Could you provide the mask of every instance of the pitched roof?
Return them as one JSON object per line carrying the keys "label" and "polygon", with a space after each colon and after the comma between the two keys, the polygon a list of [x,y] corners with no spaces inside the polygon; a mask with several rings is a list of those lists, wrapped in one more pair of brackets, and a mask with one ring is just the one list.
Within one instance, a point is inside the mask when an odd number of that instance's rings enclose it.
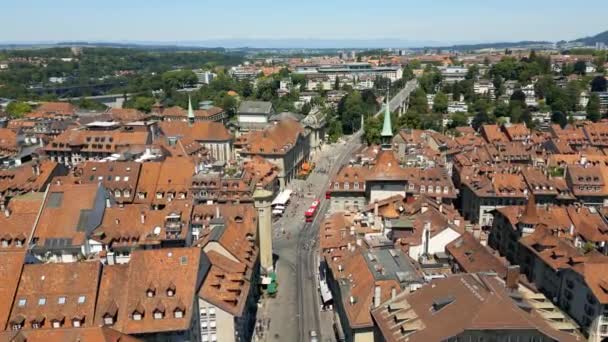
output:
{"label": "pitched roof", "polygon": [[175,137],[182,137],[191,139],[195,141],[204,142],[209,142],[218,141],[222,142],[231,140],[232,136],[222,123],[210,121],[198,121],[193,123],[189,123],[182,121],[164,121],[159,124],[160,128],[166,136]]}
{"label": "pitched roof", "polygon": [[272,103],[263,101],[242,101],[238,109],[238,113],[241,114],[245,113],[248,114],[270,114],[272,110]]}
{"label": "pitched roof", "polygon": [[[96,203],[98,197],[105,193],[105,189],[97,184],[52,184],[49,188],[40,216],[35,228],[34,236],[38,241],[38,246],[46,248],[73,246],[78,246],[82,245],[95,224],[100,223],[91,221],[90,213],[98,206],[105,205],[104,202]],[[66,245],[57,246],[53,243],[59,240],[67,241]]]}
{"label": "pitched roof", "polygon": [[576,341],[578,337],[554,329],[535,311],[528,312],[518,306],[505,287],[503,282],[498,277],[479,274],[463,274],[435,280],[412,293],[404,293],[373,310],[373,316],[385,340],[390,342],[397,341],[440,341],[455,337],[469,330],[534,330],[553,340],[566,341]]}
{"label": "pitched roof", "polygon": [[239,141],[244,145],[241,153],[250,154],[276,154],[281,155],[285,154],[294,147],[305,133],[303,126],[297,121],[289,119],[285,119],[278,122],[262,131],[253,131],[246,135],[240,137]]}
{"label": "pitched roof", "polygon": [[[30,320],[40,318],[44,319],[41,328],[49,328],[53,319],[60,319],[70,322],[77,317],[83,321],[83,327],[92,327],[97,296],[97,286],[101,272],[101,263],[94,261],[90,262],[66,263],[30,264],[24,266],[17,292],[15,296],[16,300],[11,313],[11,319],[17,319],[20,315],[28,323],[22,327],[28,330]],[[24,306],[19,305],[19,300],[25,300]]]}
{"label": "pitched roof", "polygon": [[0,264],[0,285],[0,331],[5,329],[7,325],[10,316],[10,312],[17,289],[23,266],[26,252],[24,250],[20,251],[2,252],[0,254],[1,263]]}
{"label": "pitched roof", "polygon": [[[114,300],[118,308],[116,321],[113,328],[127,334],[137,334],[187,330],[191,327],[195,296],[201,285],[202,275],[206,273],[209,266],[207,259],[200,248],[165,248],[152,250],[136,250],[132,253],[131,258],[126,270],[117,269],[117,271],[103,274],[114,278],[101,283],[114,286],[110,281],[117,278],[119,283],[123,280],[125,285],[121,288],[122,296],[112,297],[118,292],[114,289],[100,288],[100,305],[96,313],[99,318]],[[165,313],[163,319],[154,319],[153,312],[160,302],[165,308]],[[176,308],[184,309],[183,318],[178,318],[173,315]],[[136,310],[142,314],[142,320],[134,320],[132,315]],[[175,287],[174,295],[170,296],[166,290],[171,286]],[[155,287],[153,296],[149,297],[147,293],[151,286]]]}
{"label": "pitched roof", "polygon": [[53,342],[77,342],[81,341],[92,342],[136,342],[141,340],[131,336],[117,332],[117,331],[108,327],[103,327],[100,326],[96,327],[63,328],[47,330],[49,329],[22,330],[0,333],[0,340],[4,340],[12,342],[20,342],[29,341],[34,342],[38,341]]}
{"label": "pitched roof", "polygon": [[507,265],[487,247],[483,245],[469,232],[464,232],[460,237],[446,246],[446,250],[454,259],[460,267],[462,272],[468,273],[489,272],[496,272],[499,276],[504,277],[507,271]]}

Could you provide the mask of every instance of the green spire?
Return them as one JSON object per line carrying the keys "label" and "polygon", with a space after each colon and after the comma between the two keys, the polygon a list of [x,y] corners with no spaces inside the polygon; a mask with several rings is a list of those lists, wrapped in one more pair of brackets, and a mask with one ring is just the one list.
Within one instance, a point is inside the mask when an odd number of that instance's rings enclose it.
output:
{"label": "green spire", "polygon": [[190,123],[194,122],[195,118],[192,106],[190,95],[188,97],[188,119]]}
{"label": "green spire", "polygon": [[387,92],[385,111],[383,126],[381,134],[382,137],[387,137],[392,138],[393,134],[392,132],[391,115],[389,105],[389,96]]}

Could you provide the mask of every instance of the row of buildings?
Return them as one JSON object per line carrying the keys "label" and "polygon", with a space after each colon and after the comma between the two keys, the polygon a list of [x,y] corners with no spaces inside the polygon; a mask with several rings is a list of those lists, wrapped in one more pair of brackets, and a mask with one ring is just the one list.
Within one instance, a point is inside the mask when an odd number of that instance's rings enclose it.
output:
{"label": "row of buildings", "polygon": [[470,128],[460,128],[458,136],[447,136],[433,131],[403,130],[393,137],[389,129],[383,131],[384,145],[362,148],[332,180],[327,195],[330,201],[330,213],[319,228],[321,263],[319,280],[324,305],[334,307],[334,322],[340,338],[349,341],[443,341],[478,340],[601,341],[608,336],[608,323],[605,319],[604,267],[608,265],[607,233],[608,221],[604,203],[605,165],[603,136],[608,134],[608,122],[582,122],[563,128],[552,126],[547,132],[532,131],[522,124],[485,125],[477,133]]}
{"label": "row of buildings", "polygon": [[[65,103],[44,103],[22,118],[8,121],[1,132],[6,164],[0,172],[0,252],[2,284],[0,288],[0,339],[14,341],[37,340],[44,337],[51,340],[168,341],[248,341],[252,339],[259,297],[273,268],[271,220],[271,201],[322,143],[324,123],[315,117],[304,118],[285,113],[275,114],[270,104],[243,101],[236,122],[228,124],[223,110],[214,106],[197,110],[155,105],[150,115],[126,109],[112,109],[102,113],[87,113]],[[27,158],[19,158],[18,148],[33,146]]]}

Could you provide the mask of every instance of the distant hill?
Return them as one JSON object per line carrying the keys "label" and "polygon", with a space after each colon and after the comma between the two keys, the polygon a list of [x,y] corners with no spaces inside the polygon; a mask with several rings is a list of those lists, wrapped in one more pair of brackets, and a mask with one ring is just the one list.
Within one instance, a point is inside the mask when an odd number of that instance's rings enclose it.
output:
{"label": "distant hill", "polygon": [[521,41],[517,42],[505,42],[487,43],[471,44],[455,45],[444,47],[442,49],[462,51],[470,51],[486,49],[495,49],[500,50],[510,48],[529,48],[549,46],[553,44],[552,42],[544,41]]}
{"label": "distant hill", "polygon": [[604,31],[604,32],[598,34],[594,36],[587,37],[578,39],[573,42],[576,42],[582,43],[585,45],[594,45],[599,42],[604,43],[608,45],[608,31]]}

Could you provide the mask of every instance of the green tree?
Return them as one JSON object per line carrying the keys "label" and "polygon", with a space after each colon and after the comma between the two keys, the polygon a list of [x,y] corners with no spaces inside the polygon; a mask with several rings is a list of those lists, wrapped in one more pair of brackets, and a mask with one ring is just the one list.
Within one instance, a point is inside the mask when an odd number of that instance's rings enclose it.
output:
{"label": "green tree", "polygon": [[563,129],[568,123],[568,117],[564,114],[565,113],[560,111],[556,111],[552,113],[551,117],[551,121],[554,123],[559,124]]}
{"label": "green tree", "polygon": [[139,96],[134,99],[130,100],[125,103],[125,107],[128,108],[133,108],[143,112],[149,113],[151,111],[152,107],[156,101],[155,99],[151,97]]}
{"label": "green tree", "polygon": [[30,105],[24,102],[14,101],[8,104],[6,108],[6,112],[8,113],[11,118],[20,118],[31,111],[32,109]]}
{"label": "green tree", "polygon": [[355,132],[360,128],[361,116],[365,114],[364,104],[361,95],[358,91],[354,91],[344,97],[338,107],[338,112],[343,126],[342,131],[346,134],[351,134]]}
{"label": "green tree", "polygon": [[415,112],[410,109],[408,112],[401,116],[398,120],[399,127],[402,127],[415,129],[419,129],[422,127],[421,114]]}
{"label": "green tree", "polygon": [[383,119],[384,115],[380,115],[379,117],[371,117],[367,119],[365,123],[364,134],[364,138],[369,145],[375,144],[379,144],[381,141],[381,134]]}
{"label": "green tree", "polygon": [[586,62],[584,61],[577,61],[574,65],[573,69],[574,73],[581,75],[584,75],[586,72]]}
{"label": "green tree", "polygon": [[448,128],[452,128],[468,126],[468,118],[466,114],[458,112],[451,115],[451,122]]}
{"label": "green tree", "polygon": [[310,112],[312,108],[311,104],[308,102],[306,102],[302,107],[300,111],[303,115],[308,115]]}
{"label": "green tree", "polygon": [[336,76],[334,86],[334,90],[339,90],[340,88],[340,81],[339,77]]}
{"label": "green tree", "polygon": [[446,94],[440,91],[435,95],[433,103],[433,111],[437,113],[446,113],[448,108],[448,98]]}
{"label": "green tree", "polygon": [[479,67],[476,65],[470,66],[465,77],[468,80],[475,80],[479,75]]}
{"label": "green tree", "polygon": [[524,92],[519,89],[515,91],[514,92],[509,100],[513,101],[517,101],[523,103],[525,103],[526,99],[526,94],[525,96]]}
{"label": "green tree", "polygon": [[411,94],[409,106],[412,111],[419,113],[428,113],[429,107],[428,109],[428,104],[426,92],[422,88],[418,88]]}
{"label": "green tree", "polygon": [[174,71],[169,71],[162,74],[162,79],[165,89],[165,91],[179,89],[194,86],[198,82],[198,78],[194,72],[190,70],[178,70]]}
{"label": "green tree", "polygon": [[591,121],[596,122],[600,120],[601,119],[600,106],[600,100],[598,95],[596,94],[592,94],[587,105],[586,111],[587,113],[587,119]]}
{"label": "green tree", "polygon": [[591,91],[594,92],[605,92],[607,89],[607,83],[608,83],[605,77],[603,76],[595,76],[591,82]]}

